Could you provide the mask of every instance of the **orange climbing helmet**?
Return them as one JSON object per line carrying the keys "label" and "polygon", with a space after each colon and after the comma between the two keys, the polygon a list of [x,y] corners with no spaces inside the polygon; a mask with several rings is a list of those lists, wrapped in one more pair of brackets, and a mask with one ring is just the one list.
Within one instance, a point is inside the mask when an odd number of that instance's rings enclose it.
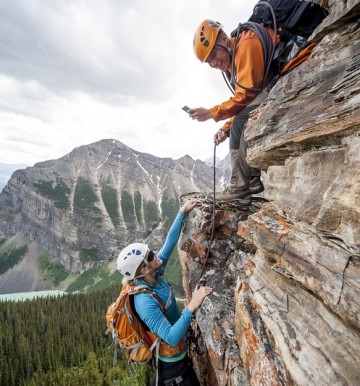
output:
{"label": "orange climbing helmet", "polygon": [[194,52],[197,57],[201,62],[205,62],[215,45],[217,38],[223,27],[220,23],[209,19],[205,19],[199,26],[196,31],[194,36],[193,45]]}

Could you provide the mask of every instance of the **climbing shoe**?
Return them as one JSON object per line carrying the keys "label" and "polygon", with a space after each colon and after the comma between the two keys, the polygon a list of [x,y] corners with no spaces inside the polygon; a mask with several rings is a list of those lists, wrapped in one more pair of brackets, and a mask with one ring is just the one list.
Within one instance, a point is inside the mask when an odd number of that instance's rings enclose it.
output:
{"label": "climbing shoe", "polygon": [[[215,196],[216,201],[233,202],[241,205],[246,206],[251,204],[251,193],[249,192],[233,192],[228,188],[227,188],[222,192],[216,193]],[[211,195],[208,195],[208,199],[213,199],[213,194],[209,194]]]}
{"label": "climbing shoe", "polygon": [[260,193],[264,191],[264,186],[259,176],[254,176],[256,177],[252,177],[250,183],[250,187],[249,187],[251,194],[256,194]]}

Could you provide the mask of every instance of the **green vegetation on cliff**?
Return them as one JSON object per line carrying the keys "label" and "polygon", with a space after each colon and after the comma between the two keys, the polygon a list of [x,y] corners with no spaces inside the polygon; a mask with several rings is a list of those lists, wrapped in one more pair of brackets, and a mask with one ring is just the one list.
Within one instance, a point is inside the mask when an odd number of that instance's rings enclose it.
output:
{"label": "green vegetation on cliff", "polygon": [[80,275],[77,278],[67,289],[67,292],[85,291],[89,292],[93,292],[101,289],[105,289],[115,284],[118,286],[121,281],[121,274],[117,271],[111,272],[107,265],[102,265],[100,266],[96,266],[91,268]]}
{"label": "green vegetation on cliff", "polygon": [[150,226],[156,223],[160,220],[159,211],[158,207],[155,201],[143,199],[142,194],[138,191],[134,192],[134,197],[131,196],[127,190],[123,190],[121,194],[121,206],[124,220],[129,230],[135,229],[136,225],[145,223],[146,226]]}
{"label": "green vegetation on cliff", "polygon": [[52,282],[56,287],[61,282],[67,278],[69,274],[59,260],[52,260],[50,254],[47,251],[38,256],[37,265],[39,269],[44,275],[44,279]]}
{"label": "green vegetation on cliff", "polygon": [[108,185],[104,184],[103,183],[101,190],[102,199],[104,203],[106,209],[110,217],[115,228],[120,224],[119,215],[119,209],[117,193],[115,189]]}
{"label": "green vegetation on cliff", "polygon": [[79,258],[82,263],[85,263],[91,261],[95,261],[102,260],[104,257],[104,252],[101,251],[95,248],[90,248],[88,249],[84,248],[80,248],[79,254]]}
{"label": "green vegetation on cliff", "polygon": [[55,206],[60,209],[69,209],[70,205],[69,199],[70,189],[59,175],[56,174],[54,180],[42,180],[32,184],[39,190],[40,194],[53,201]]}
{"label": "green vegetation on cliff", "polygon": [[132,197],[125,189],[121,193],[121,207],[124,220],[129,230],[134,230],[136,227],[136,218],[134,209],[134,205]]}
{"label": "green vegetation on cliff", "polygon": [[74,212],[83,216],[88,217],[98,222],[101,221],[101,211],[95,204],[99,201],[94,191],[90,182],[81,177],[80,176],[77,180],[74,196],[74,203],[73,201],[74,208]]}
{"label": "green vegetation on cliff", "polygon": [[7,270],[13,267],[21,261],[28,251],[28,247],[25,245],[21,247],[17,248],[14,242],[7,242],[2,238],[0,241],[0,274],[4,274]]}
{"label": "green vegetation on cliff", "polygon": [[177,198],[168,198],[166,195],[162,200],[161,204],[162,216],[164,223],[164,228],[169,229],[179,210],[179,204],[180,206],[179,199]]}
{"label": "green vegetation on cliff", "polygon": [[169,262],[166,267],[165,271],[164,276],[172,285],[175,293],[178,296],[185,296],[185,294],[182,282],[183,277],[182,274],[182,269],[180,261],[177,247],[175,247],[170,258]]}
{"label": "green vegetation on cliff", "polygon": [[140,192],[139,191],[135,191],[134,196],[135,210],[137,221],[139,224],[143,224],[142,207],[142,197]]}
{"label": "green vegetation on cliff", "polygon": [[145,225],[150,226],[155,223],[159,222],[160,218],[158,207],[155,201],[149,200],[144,200],[143,204],[144,206],[144,213]]}
{"label": "green vegetation on cliff", "polygon": [[0,209],[0,218],[6,222],[13,222],[15,219],[15,212],[13,208],[9,207],[5,207]]}

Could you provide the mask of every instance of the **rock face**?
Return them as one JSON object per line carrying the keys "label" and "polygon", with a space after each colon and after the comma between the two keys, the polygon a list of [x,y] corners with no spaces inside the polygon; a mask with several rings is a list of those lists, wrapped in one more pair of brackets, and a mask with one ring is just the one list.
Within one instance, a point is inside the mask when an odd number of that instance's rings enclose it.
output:
{"label": "rock face", "polygon": [[[204,385],[358,385],[360,377],[360,208],[360,66],[359,1],[326,1],[330,14],[312,37],[318,44],[309,60],[281,79],[271,91],[269,97],[252,116],[246,128],[245,135],[249,143],[248,158],[250,165],[266,171],[264,198],[256,198],[248,209],[217,204],[216,209],[214,238],[202,280],[215,289],[196,313],[196,327],[201,332],[205,350],[204,356],[194,353],[196,366]],[[212,203],[200,196],[203,204],[189,214],[179,244],[186,292],[189,298],[200,277],[209,243],[212,224]]]}
{"label": "rock face", "polygon": [[161,158],[138,152],[115,140],[103,140],[96,143],[80,147],[60,159],[39,163],[32,167],[15,172],[0,195],[0,239],[7,239],[18,233],[22,234],[35,241],[55,258],[59,258],[66,269],[75,272],[83,272],[95,261],[109,260],[123,247],[130,242],[151,239],[155,245],[162,240],[168,227],[179,208],[179,197],[181,193],[197,191],[211,191],[213,168],[187,156],[176,160]]}

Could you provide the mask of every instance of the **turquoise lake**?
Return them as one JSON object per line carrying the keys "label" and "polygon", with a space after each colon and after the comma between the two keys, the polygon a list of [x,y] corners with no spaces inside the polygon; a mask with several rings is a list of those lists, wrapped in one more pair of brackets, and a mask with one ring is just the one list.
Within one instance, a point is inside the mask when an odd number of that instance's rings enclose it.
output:
{"label": "turquoise lake", "polygon": [[9,300],[14,301],[22,301],[39,297],[56,296],[62,296],[67,293],[63,292],[65,291],[53,290],[49,290],[51,291],[40,291],[32,292],[18,293],[4,294],[0,294],[0,301],[5,301]]}

